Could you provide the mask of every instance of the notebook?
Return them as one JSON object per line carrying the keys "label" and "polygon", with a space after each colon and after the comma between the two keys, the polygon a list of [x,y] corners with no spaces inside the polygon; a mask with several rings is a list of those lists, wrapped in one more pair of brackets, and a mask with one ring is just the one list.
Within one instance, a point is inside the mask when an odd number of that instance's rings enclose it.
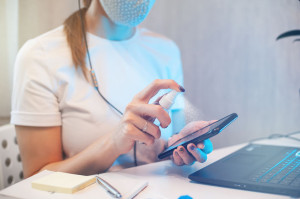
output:
{"label": "notebook", "polygon": [[[110,194],[103,188],[96,183],[94,183],[72,194],[61,193],[55,192],[42,191],[31,187],[33,182],[53,173],[52,171],[43,171],[33,176],[15,184],[3,190],[0,190],[0,194],[21,199],[75,199],[90,198],[88,199],[98,198],[112,198]],[[138,178],[134,175],[121,173],[117,172],[113,172],[109,173],[105,173],[98,175],[104,179],[116,188],[123,195],[122,199],[131,199],[142,191],[147,188],[148,182],[145,180]]]}
{"label": "notebook", "polygon": [[267,145],[251,144],[212,164],[189,175],[189,178],[194,181],[200,183],[225,187],[261,192],[276,194],[286,195],[294,197],[300,197],[300,148],[295,147],[277,146]]}
{"label": "notebook", "polygon": [[95,183],[95,176],[86,176],[67,173],[59,172],[54,172],[50,174],[36,180],[31,183],[33,188],[41,190],[50,192],[67,193],[71,194],[76,192],[94,183]]}

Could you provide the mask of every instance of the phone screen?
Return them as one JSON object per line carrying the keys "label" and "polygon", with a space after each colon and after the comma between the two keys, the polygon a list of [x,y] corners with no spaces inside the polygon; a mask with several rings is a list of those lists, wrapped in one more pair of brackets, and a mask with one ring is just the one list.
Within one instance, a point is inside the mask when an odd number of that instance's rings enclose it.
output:
{"label": "phone screen", "polygon": [[196,144],[215,135],[216,135],[221,132],[221,131],[238,117],[236,113],[233,113],[217,121],[198,130],[180,139],[167,148],[167,149],[158,156],[161,159],[168,156],[169,155],[171,155],[174,149],[181,145],[186,147],[189,143],[193,143]]}

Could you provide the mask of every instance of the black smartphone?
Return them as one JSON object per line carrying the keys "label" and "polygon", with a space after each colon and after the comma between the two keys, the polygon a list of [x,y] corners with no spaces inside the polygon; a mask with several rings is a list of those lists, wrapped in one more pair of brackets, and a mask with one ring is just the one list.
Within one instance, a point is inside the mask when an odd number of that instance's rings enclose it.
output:
{"label": "black smartphone", "polygon": [[220,133],[220,132],[235,120],[239,116],[235,113],[233,113],[221,119],[202,128],[180,139],[167,148],[167,149],[158,155],[158,158],[161,159],[165,158],[171,155],[172,155],[173,151],[179,146],[182,146],[186,148],[189,143],[193,143],[196,145],[201,142]]}

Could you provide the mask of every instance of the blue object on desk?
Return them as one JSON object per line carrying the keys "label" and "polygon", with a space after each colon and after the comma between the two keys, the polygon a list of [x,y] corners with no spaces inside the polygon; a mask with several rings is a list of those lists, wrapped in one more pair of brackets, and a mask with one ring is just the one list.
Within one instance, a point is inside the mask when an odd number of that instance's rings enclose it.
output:
{"label": "blue object on desk", "polygon": [[181,196],[177,199],[193,199],[193,198],[187,195],[183,195],[185,196]]}

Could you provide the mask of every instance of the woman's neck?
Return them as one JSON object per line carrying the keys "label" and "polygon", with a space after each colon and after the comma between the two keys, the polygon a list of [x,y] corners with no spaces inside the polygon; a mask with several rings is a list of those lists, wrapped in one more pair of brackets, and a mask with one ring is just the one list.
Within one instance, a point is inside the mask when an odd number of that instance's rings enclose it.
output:
{"label": "woman's neck", "polygon": [[101,5],[99,0],[94,0],[91,4],[86,13],[85,20],[86,20],[87,32],[89,32],[100,37],[105,38],[111,40],[119,41],[126,40],[130,38],[134,35],[135,31],[135,27],[130,27],[126,26],[118,25],[112,22],[107,15]]}

